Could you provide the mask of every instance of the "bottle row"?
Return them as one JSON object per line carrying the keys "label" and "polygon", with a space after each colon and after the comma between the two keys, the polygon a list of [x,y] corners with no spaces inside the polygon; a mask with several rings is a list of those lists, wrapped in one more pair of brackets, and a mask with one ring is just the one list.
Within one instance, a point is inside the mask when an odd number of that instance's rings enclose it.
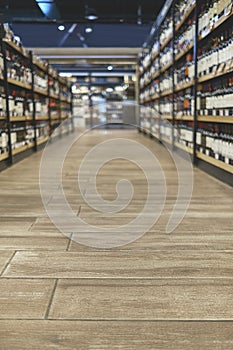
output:
{"label": "bottle row", "polygon": [[232,0],[207,0],[201,4],[201,11],[199,19],[199,35],[203,38],[207,36],[211,31],[212,30],[214,25],[220,21],[222,17],[226,16],[230,14],[232,10]]}
{"label": "bottle row", "polygon": [[6,34],[0,41],[0,164],[1,168],[6,166],[12,163],[16,155],[29,149],[36,150],[38,145],[46,142],[52,134],[55,129],[64,121],[62,125],[60,135],[69,125],[69,132],[72,127],[71,111],[72,107],[71,100],[71,92],[70,85],[68,81],[60,77],[46,64],[41,60],[25,50],[15,37],[7,25],[1,25],[1,32]]}
{"label": "bottle row", "polygon": [[[50,135],[55,129],[59,124],[59,122],[50,127],[49,122],[37,122],[36,129],[33,128],[30,124],[23,126],[19,123],[13,123],[10,134],[10,143],[9,140],[9,134],[7,129],[0,125],[0,160],[7,159],[9,156],[9,152],[10,144],[11,142],[11,146],[12,154],[15,155],[29,148],[34,147],[36,138],[37,145],[45,142],[48,140]],[[70,123],[68,124],[63,124],[59,131],[59,134],[72,131],[72,124]]]}
{"label": "bottle row", "polygon": [[[233,128],[232,124],[227,126],[222,126],[220,130],[214,130],[214,127],[210,127],[206,129],[199,127],[196,134],[196,138],[197,152],[225,163],[229,165],[233,165]],[[173,128],[168,122],[159,124],[156,120],[145,118],[141,114],[141,120],[140,124],[141,128],[146,130],[150,130],[151,133],[156,136],[160,135],[161,139],[170,143],[172,139],[172,132],[174,135],[174,143],[177,147],[181,146],[182,149],[184,147],[190,150],[190,154],[193,147],[193,127],[182,123],[174,126]],[[147,113],[148,116],[148,110]]]}
{"label": "bottle row", "polygon": [[228,164],[233,165],[233,133],[232,126],[228,126],[228,127],[220,131],[221,132],[207,130],[199,128],[196,135],[197,139],[197,148],[199,152]]}
{"label": "bottle row", "polygon": [[[162,27],[165,28],[161,31],[159,40],[157,36],[153,45],[149,53],[145,54],[140,63],[139,71],[141,80],[140,84],[142,88],[152,80],[154,75],[158,75],[160,74],[174,64],[174,70],[179,63],[180,59],[183,59],[182,53],[187,52],[193,48],[195,35],[195,23],[194,16],[191,11],[189,16],[175,33],[174,42],[174,53],[172,42],[169,38],[173,39],[170,30],[172,19],[171,15],[168,15],[164,21]],[[233,54],[233,30],[232,23],[228,23],[222,32],[219,32],[212,38],[206,42],[200,40],[198,46],[198,77],[212,73],[221,72],[223,69],[228,70],[233,70],[233,64],[232,60]],[[215,4],[219,4],[219,9],[223,9],[217,17],[215,17],[217,23],[222,17],[225,21],[232,16],[232,1],[226,0],[210,0],[201,7],[201,11],[199,14],[199,23],[209,12],[209,7],[214,8]],[[178,8],[183,7],[187,2],[188,6],[186,12],[190,11],[190,9],[194,9],[195,1],[179,1]],[[192,52],[188,54],[185,66],[189,67],[193,58]],[[153,65],[153,73],[148,74],[148,73]],[[209,32],[213,31],[213,24],[209,31]],[[158,60],[154,66],[154,59]],[[202,32],[200,24],[199,24],[200,33]],[[176,60],[172,60],[174,56]]]}

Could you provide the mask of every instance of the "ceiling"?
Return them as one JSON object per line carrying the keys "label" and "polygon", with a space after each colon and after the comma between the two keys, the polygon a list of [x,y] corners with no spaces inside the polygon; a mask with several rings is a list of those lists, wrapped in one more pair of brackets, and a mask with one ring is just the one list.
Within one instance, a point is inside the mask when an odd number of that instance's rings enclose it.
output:
{"label": "ceiling", "polygon": [[[117,0],[113,1],[105,0],[98,1],[90,0],[0,0],[1,6],[0,10],[5,22],[10,23],[15,34],[20,37],[24,46],[31,48],[39,55],[49,60],[60,71],[77,72],[81,70],[96,70],[105,71],[109,64],[114,65],[111,74],[115,72],[135,70],[138,54],[149,33],[154,22],[166,0]],[[98,17],[94,20],[88,20],[86,15],[93,13]],[[58,29],[58,25],[64,25],[64,31]],[[86,32],[86,27],[91,27],[91,33]]]}
{"label": "ceiling", "polygon": [[155,19],[161,8],[164,3],[164,0],[151,1],[152,0],[113,0],[115,1],[103,0],[100,1],[94,0],[26,0],[1,0],[4,4],[4,11],[9,21],[16,22],[40,22],[57,20],[58,21],[76,23],[86,23],[85,15],[93,10],[98,17],[95,22],[98,23],[130,23],[135,24],[139,23],[146,24],[151,24]]}

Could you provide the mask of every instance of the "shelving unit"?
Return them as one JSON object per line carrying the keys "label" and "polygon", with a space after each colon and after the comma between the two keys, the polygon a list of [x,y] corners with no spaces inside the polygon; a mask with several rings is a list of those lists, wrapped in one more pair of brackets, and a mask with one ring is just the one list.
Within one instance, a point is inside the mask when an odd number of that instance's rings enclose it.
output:
{"label": "shelving unit", "polygon": [[[198,0],[167,0],[156,22],[154,34],[141,54],[139,61],[139,99],[141,106],[140,123],[139,130],[171,145],[174,150],[187,150],[192,157],[193,163],[232,185],[233,153],[233,62],[232,54],[233,46],[232,30],[233,26],[233,6],[231,0],[212,0],[205,2]],[[156,122],[157,133],[152,132]],[[150,117],[154,113],[158,113],[156,117]],[[155,67],[152,75],[151,67]],[[170,121],[171,127],[167,126]]]}
{"label": "shelving unit", "polygon": [[72,117],[72,110],[71,87],[67,80],[60,77],[48,64],[24,49],[15,39],[8,26],[4,26],[5,34],[4,38],[0,38],[0,169],[3,169],[15,162],[25,157],[35,151],[49,140],[52,133],[61,123],[67,121],[60,131],[60,135],[70,132],[73,128]]}

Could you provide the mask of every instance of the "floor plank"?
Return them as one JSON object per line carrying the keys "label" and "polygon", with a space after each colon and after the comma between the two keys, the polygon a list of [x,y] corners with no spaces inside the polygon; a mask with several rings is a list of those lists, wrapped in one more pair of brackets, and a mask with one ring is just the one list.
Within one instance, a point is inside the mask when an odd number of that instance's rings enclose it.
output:
{"label": "floor plank", "polygon": [[25,319],[33,319],[35,318],[40,319],[44,319],[52,293],[54,285],[54,280],[43,280],[17,279],[5,279],[1,278],[0,281],[0,319],[18,319],[16,318]]}
{"label": "floor plank", "polygon": [[146,254],[144,250],[135,250],[127,251],[117,249],[109,251],[81,252],[77,253],[65,252],[48,252],[42,251],[36,252],[27,251],[17,252],[3,275],[5,277],[48,278],[130,278],[181,278],[185,277],[190,278],[202,278],[206,277],[213,278],[221,278],[225,277],[233,278],[233,251],[229,252],[223,252],[215,251],[211,252],[205,251],[165,251],[167,250],[157,252],[151,251]]}
{"label": "floor plank", "polygon": [[0,321],[0,328],[1,350],[34,350],[54,349],[71,350],[98,350],[116,350],[120,349],[131,350],[171,350],[198,350],[202,349],[209,350],[232,350],[233,346],[233,322],[140,322],[134,321],[116,322],[109,322],[93,321],[89,322],[81,321],[17,321],[13,320],[9,321]]}
{"label": "floor plank", "polygon": [[49,315],[49,319],[61,319],[124,320],[222,320],[227,319],[233,321],[232,308],[233,310],[233,280],[213,280],[209,279],[197,280],[187,279],[185,280],[175,279],[147,280],[103,280],[99,279],[91,280],[59,280]]}

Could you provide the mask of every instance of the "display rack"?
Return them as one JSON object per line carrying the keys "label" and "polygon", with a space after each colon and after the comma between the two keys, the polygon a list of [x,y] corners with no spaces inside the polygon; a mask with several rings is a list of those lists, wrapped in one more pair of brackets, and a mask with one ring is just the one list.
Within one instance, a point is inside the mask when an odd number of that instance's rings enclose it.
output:
{"label": "display rack", "polygon": [[212,0],[205,2],[190,0],[167,0],[155,24],[153,37],[149,38],[148,44],[141,54],[139,62],[139,99],[141,106],[140,123],[139,130],[171,145],[173,149],[178,151],[187,150],[192,157],[193,163],[228,183],[233,184],[233,56],[233,11],[232,0]]}
{"label": "display rack", "polygon": [[[51,134],[59,136],[72,130],[72,110],[71,87],[68,81],[59,77],[57,73],[45,62],[26,50],[19,42],[15,40],[14,35],[6,24],[1,29],[2,36],[0,39],[0,169],[3,169],[19,160],[20,160],[42,147],[51,139]],[[59,135],[57,135],[55,130],[62,122],[62,126],[59,130]]]}

